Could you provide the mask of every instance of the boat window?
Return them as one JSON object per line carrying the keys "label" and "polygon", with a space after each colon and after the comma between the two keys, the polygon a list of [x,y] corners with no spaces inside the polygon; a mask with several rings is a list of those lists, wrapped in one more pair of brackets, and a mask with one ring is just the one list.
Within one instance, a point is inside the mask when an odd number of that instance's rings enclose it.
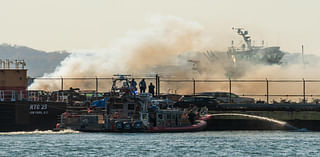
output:
{"label": "boat window", "polygon": [[171,119],[171,118],[170,114],[167,114],[167,119]]}
{"label": "boat window", "polygon": [[114,109],[123,109],[123,104],[115,104],[111,107]]}
{"label": "boat window", "polygon": [[193,102],[195,100],[192,98],[184,98],[183,101],[186,102]]}
{"label": "boat window", "polygon": [[147,119],[147,114],[142,114],[142,119],[145,120]]}
{"label": "boat window", "polygon": [[229,97],[229,93],[221,93],[220,92],[219,97]]}
{"label": "boat window", "polygon": [[174,114],[172,114],[172,119],[175,120],[176,119],[176,115]]}
{"label": "boat window", "polygon": [[117,98],[118,99],[113,100],[117,103],[123,103],[123,100]]}
{"label": "boat window", "polygon": [[231,97],[236,98],[239,96],[237,95],[236,95],[232,93],[231,92]]}
{"label": "boat window", "polygon": [[158,119],[162,119],[163,117],[163,115],[162,114],[158,114]]}
{"label": "boat window", "polygon": [[201,102],[205,101],[205,98],[197,98],[197,100],[195,101]]}
{"label": "boat window", "polygon": [[128,110],[134,110],[134,104],[128,104]]}

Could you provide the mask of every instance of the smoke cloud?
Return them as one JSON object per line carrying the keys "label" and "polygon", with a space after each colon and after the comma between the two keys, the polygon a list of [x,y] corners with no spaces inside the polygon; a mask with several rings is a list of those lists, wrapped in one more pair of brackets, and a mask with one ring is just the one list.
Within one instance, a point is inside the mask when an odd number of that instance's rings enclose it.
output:
{"label": "smoke cloud", "polygon": [[[229,55],[225,52],[215,52],[207,51],[209,39],[203,27],[197,23],[170,16],[163,17],[155,17],[150,20],[150,27],[144,30],[135,32],[128,32],[126,36],[117,41],[113,46],[108,48],[95,50],[85,50],[80,53],[76,51],[63,61],[59,67],[53,73],[44,75],[44,77],[110,77],[114,74],[133,74],[133,76],[142,76],[158,74],[163,78],[204,79],[274,79],[310,79],[319,78],[318,70],[320,66],[318,61],[320,57],[312,55],[305,55],[303,63],[301,54],[297,53],[286,53],[281,61],[281,64],[262,64],[257,61],[238,60]],[[260,83],[243,84],[239,83],[233,88],[233,92],[248,93],[265,93],[265,85]],[[190,93],[193,87],[191,83],[169,83],[164,82],[162,85],[162,92],[178,91],[184,93]],[[196,88],[198,92],[205,91],[228,90],[228,83],[210,83],[212,84],[199,83]],[[34,89],[56,90],[60,88],[59,80],[51,82],[36,80],[29,88]],[[72,81],[67,86],[71,87],[90,88],[94,87],[94,81]],[[275,93],[282,93],[287,88],[273,89],[276,85],[271,85],[271,90]],[[296,87],[291,85],[293,93],[301,90],[301,84]]]}
{"label": "smoke cloud", "polygon": [[[196,50],[200,48],[201,42],[201,37],[203,30],[202,26],[194,22],[186,21],[176,17],[169,16],[165,17],[155,17],[150,20],[150,27],[142,31],[134,32],[128,32],[126,36],[119,40],[116,44],[109,48],[96,50],[90,50],[85,52],[77,53],[78,52],[73,53],[61,63],[61,65],[53,73],[44,75],[44,77],[109,77],[114,74],[123,73],[135,74],[148,73],[157,66],[173,64],[176,56],[185,51]],[[45,89],[50,90],[55,89],[59,89],[60,86],[58,81],[48,83],[48,82],[36,80],[30,87],[30,89]],[[83,86],[84,85],[74,83],[79,86]],[[157,71],[153,71],[153,73],[157,73]]]}

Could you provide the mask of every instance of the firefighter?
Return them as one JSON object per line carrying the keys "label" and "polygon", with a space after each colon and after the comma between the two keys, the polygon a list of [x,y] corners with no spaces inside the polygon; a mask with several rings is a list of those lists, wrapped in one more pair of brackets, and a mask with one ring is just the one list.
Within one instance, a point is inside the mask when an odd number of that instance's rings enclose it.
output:
{"label": "firefighter", "polygon": [[155,86],[150,82],[150,85],[148,86],[149,90],[149,94],[150,92],[154,98],[154,90]]}
{"label": "firefighter", "polygon": [[142,79],[139,84],[140,92],[141,93],[145,93],[146,85],[146,83],[144,79]]}
{"label": "firefighter", "polygon": [[136,85],[137,87],[137,84],[135,80],[136,79],[132,79],[130,83],[131,88],[135,91],[137,90]]}

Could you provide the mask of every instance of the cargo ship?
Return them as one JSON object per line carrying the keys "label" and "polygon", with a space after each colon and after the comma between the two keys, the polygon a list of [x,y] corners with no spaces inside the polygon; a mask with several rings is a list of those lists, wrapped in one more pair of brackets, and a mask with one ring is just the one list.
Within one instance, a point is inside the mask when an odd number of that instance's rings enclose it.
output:
{"label": "cargo ship", "polygon": [[261,46],[255,46],[252,44],[252,40],[250,35],[249,35],[248,31],[242,28],[237,28],[233,27],[232,29],[236,31],[238,35],[240,35],[243,39],[245,43],[240,46],[242,47],[239,48],[234,46],[234,42],[232,40],[231,47],[228,48],[227,54],[232,58],[233,62],[236,62],[240,60],[243,61],[248,61],[253,63],[264,64],[281,64],[281,60],[285,54],[285,53],[281,51],[279,46],[268,47],[264,47],[264,42],[263,40]]}
{"label": "cargo ship", "polygon": [[189,59],[188,62],[192,63],[192,70],[197,73],[201,74],[212,73],[218,73],[217,69],[222,69],[225,71],[224,75],[228,78],[238,78],[244,76],[248,66],[254,66],[255,64],[262,65],[285,65],[286,61],[282,59],[285,57],[286,53],[280,50],[280,46],[268,46],[264,44],[264,41],[262,41],[261,45],[255,45],[248,31],[243,28],[237,28],[233,27],[232,29],[239,35],[243,38],[241,42],[236,44],[232,39],[231,46],[229,46],[226,52],[213,51],[209,50],[205,52],[195,53],[200,55],[198,55]]}
{"label": "cargo ship", "polygon": [[21,131],[46,130],[51,130],[56,124],[59,115],[66,111],[67,106],[67,102],[63,93],[56,92],[52,93],[44,91],[38,90],[27,90],[28,83],[26,64],[23,60],[14,60],[14,61],[6,59],[7,60],[0,60],[0,128],[0,132]]}

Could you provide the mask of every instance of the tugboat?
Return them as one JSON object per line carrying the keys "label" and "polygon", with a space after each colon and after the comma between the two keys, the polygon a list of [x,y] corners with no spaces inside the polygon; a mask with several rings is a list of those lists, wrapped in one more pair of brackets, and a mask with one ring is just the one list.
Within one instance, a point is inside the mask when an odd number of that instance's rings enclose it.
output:
{"label": "tugboat", "polygon": [[88,132],[181,132],[200,131],[206,129],[206,122],[203,120],[196,120],[196,114],[191,110],[182,111],[178,109],[171,108],[173,104],[159,104],[165,102],[153,97],[148,93],[137,93],[135,87],[130,86],[130,75],[113,75],[117,78],[114,78],[111,90],[103,100],[98,100],[92,103],[90,108],[82,113],[66,112],[61,115],[60,122],[54,130],[69,129]]}

